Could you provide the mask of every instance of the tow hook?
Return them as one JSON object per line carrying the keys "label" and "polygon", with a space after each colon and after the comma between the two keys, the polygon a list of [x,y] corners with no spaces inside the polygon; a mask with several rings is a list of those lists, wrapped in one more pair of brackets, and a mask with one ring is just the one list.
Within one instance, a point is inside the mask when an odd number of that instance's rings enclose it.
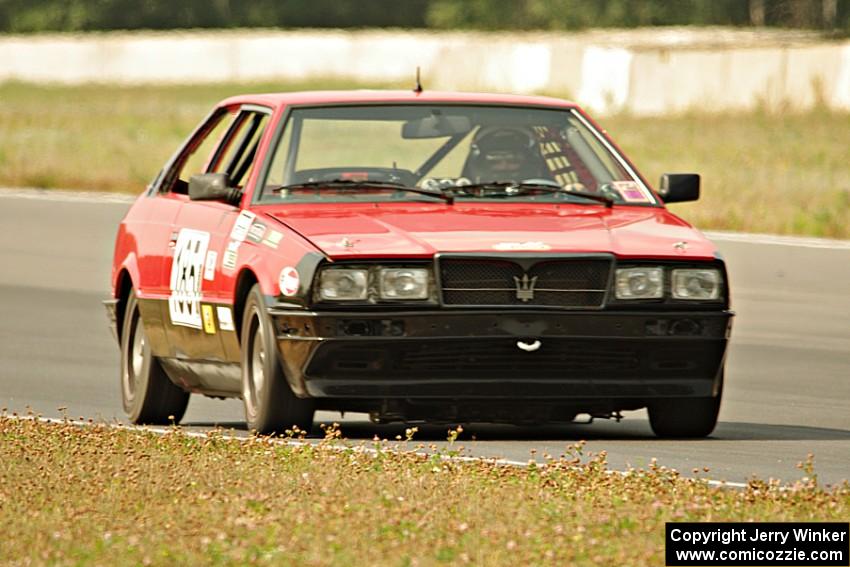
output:
{"label": "tow hook", "polygon": [[528,352],[532,352],[536,351],[540,348],[542,344],[540,340],[536,340],[530,343],[525,341],[519,340],[516,344],[519,349]]}

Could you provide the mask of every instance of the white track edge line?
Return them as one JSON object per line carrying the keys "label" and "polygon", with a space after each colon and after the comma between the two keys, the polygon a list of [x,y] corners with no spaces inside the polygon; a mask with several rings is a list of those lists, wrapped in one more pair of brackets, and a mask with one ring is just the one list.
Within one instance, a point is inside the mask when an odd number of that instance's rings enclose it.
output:
{"label": "white track edge line", "polygon": [[[35,420],[43,423],[58,424],[69,424],[80,427],[107,427],[113,429],[141,432],[147,432],[159,435],[178,433],[188,437],[205,439],[215,430],[205,432],[149,426],[139,426],[116,423],[73,420],[69,419],[34,416],[18,416],[6,414],[0,414],[1,418],[16,420]],[[463,462],[492,464],[502,466],[525,468],[531,463],[540,468],[545,468],[547,463],[539,463],[532,461],[527,462],[493,457],[440,455],[441,460]],[[724,488],[746,488],[749,484],[730,481],[682,476],[683,479],[705,482],[709,486]],[[312,446],[316,443],[294,439],[274,438],[267,438],[277,443],[298,446]],[[379,453],[375,448],[363,446],[348,447],[331,445],[332,449],[340,451],[351,450],[375,454]],[[218,438],[230,441],[247,442],[255,438],[221,434]],[[606,473],[628,476],[631,472],[607,469]],[[429,457],[434,454],[417,451],[411,453]],[[396,450],[390,446],[388,450]]]}
{"label": "white track edge line", "polygon": [[98,203],[114,204],[118,203],[129,204],[135,201],[139,195],[135,194],[113,192],[85,191],[58,189],[20,188],[0,188],[0,197],[61,202]]}
{"label": "white track edge line", "polygon": [[754,244],[786,246],[804,248],[843,250],[850,250],[850,240],[843,240],[809,237],[789,236],[753,233],[745,233],[718,231],[703,231],[704,235],[711,240],[722,242],[736,242]]}

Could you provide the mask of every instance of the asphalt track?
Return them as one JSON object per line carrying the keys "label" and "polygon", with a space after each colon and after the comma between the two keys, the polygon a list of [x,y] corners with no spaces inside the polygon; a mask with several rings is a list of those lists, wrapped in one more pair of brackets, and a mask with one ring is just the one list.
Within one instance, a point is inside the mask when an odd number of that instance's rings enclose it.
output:
{"label": "asphalt track", "polygon": [[[690,476],[694,468],[709,467],[699,475],[741,483],[753,476],[793,481],[804,475],[795,465],[813,452],[819,481],[832,485],[850,478],[850,243],[718,235],[715,240],[729,263],[736,319],[728,362],[726,389],[718,427],[710,439],[695,441],[664,441],[653,438],[644,412],[628,412],[624,421],[537,428],[467,425],[462,438],[464,453],[524,461],[544,453],[557,455],[577,440],[587,440],[586,451],[607,451],[611,468],[644,467],[653,458]],[[108,330],[101,300],[106,296],[115,228],[128,205],[123,199],[102,195],[83,197],[70,194],[0,190],[0,408],[24,414],[28,408],[46,416],[123,421],[117,376],[118,350]],[[243,430],[241,401],[220,401],[194,396],[183,423],[199,430],[216,424]],[[341,423],[345,437],[371,439],[376,435],[391,439],[405,428],[372,425],[361,414],[349,414]],[[446,438],[446,427],[421,427],[417,438],[441,444]],[[338,413],[317,414],[317,423],[340,421]]]}

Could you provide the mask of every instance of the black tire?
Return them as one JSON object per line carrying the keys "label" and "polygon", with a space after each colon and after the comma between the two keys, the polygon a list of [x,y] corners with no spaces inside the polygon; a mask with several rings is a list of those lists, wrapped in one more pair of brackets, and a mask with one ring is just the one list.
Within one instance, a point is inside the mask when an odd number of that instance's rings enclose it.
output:
{"label": "black tire", "polygon": [[241,335],[242,396],[245,408],[246,422],[249,429],[261,434],[283,433],[296,427],[302,431],[309,432],[312,427],[314,407],[312,399],[302,399],[295,396],[286,380],[279,360],[275,334],[272,323],[266,312],[263,296],[259,286],[255,285],[250,291],[245,303]]}
{"label": "black tire", "polygon": [[161,367],[157,359],[152,355],[138,307],[138,302],[133,290],[127,300],[122,328],[121,341],[121,390],[124,409],[132,423],[139,424],[163,425],[180,422],[186,410],[190,394],[172,383]]}
{"label": "black tire", "polygon": [[716,427],[722,397],[723,383],[721,377],[721,385],[716,397],[700,398],[682,398],[657,401],[649,405],[648,409],[650,424],[653,431],[658,437],[667,438],[701,438],[709,436]]}

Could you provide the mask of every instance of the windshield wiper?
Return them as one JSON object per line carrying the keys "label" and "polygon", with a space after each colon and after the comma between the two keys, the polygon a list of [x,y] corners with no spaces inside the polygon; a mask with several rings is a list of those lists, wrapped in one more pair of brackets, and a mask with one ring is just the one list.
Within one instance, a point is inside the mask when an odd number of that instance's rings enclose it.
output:
{"label": "windshield wiper", "polygon": [[603,195],[581,191],[570,190],[554,184],[544,183],[505,181],[492,181],[479,183],[463,185],[454,185],[442,189],[443,191],[457,193],[461,193],[467,190],[484,189],[500,189],[504,187],[505,191],[499,195],[509,197],[509,196],[524,195],[536,191],[558,194],[565,194],[595,201],[602,203],[608,208],[612,207],[614,203],[612,199]]}
{"label": "windshield wiper", "polygon": [[316,181],[312,181],[275,187],[272,191],[276,193],[284,191],[300,190],[305,189],[322,189],[324,188],[338,190],[355,190],[363,188],[376,189],[382,189],[412,193],[443,199],[449,204],[453,204],[454,200],[454,195],[446,192],[430,190],[409,186],[399,183],[377,180],[366,180],[332,179],[333,180]]}

